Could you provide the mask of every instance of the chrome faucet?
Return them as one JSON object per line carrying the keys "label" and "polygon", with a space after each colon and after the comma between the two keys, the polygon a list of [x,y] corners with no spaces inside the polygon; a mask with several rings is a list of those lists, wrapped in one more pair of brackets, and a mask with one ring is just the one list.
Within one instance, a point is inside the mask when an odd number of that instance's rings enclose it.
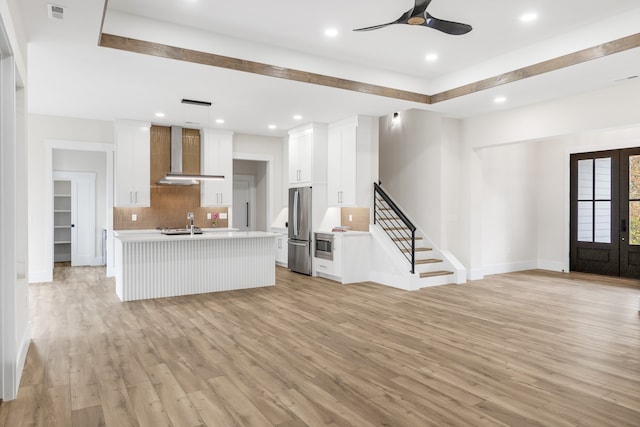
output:
{"label": "chrome faucet", "polygon": [[194,213],[192,212],[188,212],[187,217],[187,218],[190,222],[190,224],[188,226],[189,230],[190,228],[190,233],[193,238],[194,232]]}

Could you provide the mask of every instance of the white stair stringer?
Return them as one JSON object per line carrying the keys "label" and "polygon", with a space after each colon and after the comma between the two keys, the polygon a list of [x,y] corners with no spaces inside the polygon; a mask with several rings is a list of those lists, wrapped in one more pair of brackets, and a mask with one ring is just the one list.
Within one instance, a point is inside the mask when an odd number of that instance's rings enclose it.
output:
{"label": "white stair stringer", "polygon": [[[372,237],[372,269],[370,274],[371,280],[385,285],[407,290],[415,290],[427,287],[454,283],[458,284],[466,283],[466,268],[448,251],[443,251],[438,249],[431,240],[417,228],[416,235],[424,238],[416,241],[416,248],[430,247],[432,250],[416,252],[416,260],[427,259],[431,260],[436,259],[442,261],[423,264],[416,264],[415,274],[410,273],[411,266],[409,261],[379,224],[370,225],[370,230]],[[451,274],[420,278],[420,273],[444,270],[454,272]]]}

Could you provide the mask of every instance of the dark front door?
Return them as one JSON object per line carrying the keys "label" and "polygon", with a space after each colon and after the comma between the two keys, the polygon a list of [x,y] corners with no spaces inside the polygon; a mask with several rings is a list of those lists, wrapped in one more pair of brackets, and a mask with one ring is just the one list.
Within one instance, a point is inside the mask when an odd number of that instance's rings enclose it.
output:
{"label": "dark front door", "polygon": [[640,277],[640,148],[616,150],[576,154],[571,156],[571,193],[570,270],[576,271],[615,276]]}

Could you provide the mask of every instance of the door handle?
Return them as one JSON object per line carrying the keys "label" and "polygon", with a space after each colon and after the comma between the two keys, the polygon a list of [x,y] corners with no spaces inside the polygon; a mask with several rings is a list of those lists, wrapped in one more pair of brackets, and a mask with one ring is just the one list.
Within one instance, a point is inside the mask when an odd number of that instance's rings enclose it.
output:
{"label": "door handle", "polygon": [[289,241],[291,242],[288,243],[294,246],[305,247],[307,246],[307,244],[303,243],[298,243]]}
{"label": "door handle", "polygon": [[246,202],[246,226],[249,227],[249,202]]}
{"label": "door handle", "polygon": [[627,223],[626,219],[622,219],[621,222],[620,231],[624,233],[628,232],[627,231]]}
{"label": "door handle", "polygon": [[293,235],[297,237],[298,233],[298,226],[299,216],[298,218],[299,213],[298,212],[299,193],[297,190],[294,192],[293,217]]}

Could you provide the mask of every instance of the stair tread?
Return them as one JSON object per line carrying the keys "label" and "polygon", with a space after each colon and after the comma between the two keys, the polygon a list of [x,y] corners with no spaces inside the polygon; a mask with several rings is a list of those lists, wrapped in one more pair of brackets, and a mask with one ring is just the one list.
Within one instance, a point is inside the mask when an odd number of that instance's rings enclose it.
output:
{"label": "stair tread", "polygon": [[418,264],[427,264],[438,263],[443,261],[442,259],[438,259],[433,258],[429,259],[424,259],[416,260],[415,263]]}
{"label": "stair tread", "polygon": [[[419,248],[415,248],[415,251],[418,252],[422,252],[431,251],[432,249],[433,248],[420,247]],[[411,252],[411,249],[409,248],[405,249],[402,249],[403,252]]]}
{"label": "stair tread", "polygon": [[382,228],[386,231],[397,231],[406,230],[408,231],[409,229],[405,227],[384,227]]}
{"label": "stair tread", "polygon": [[454,272],[441,270],[442,271],[437,271],[420,273],[420,278],[434,277],[448,275],[454,274]]}

